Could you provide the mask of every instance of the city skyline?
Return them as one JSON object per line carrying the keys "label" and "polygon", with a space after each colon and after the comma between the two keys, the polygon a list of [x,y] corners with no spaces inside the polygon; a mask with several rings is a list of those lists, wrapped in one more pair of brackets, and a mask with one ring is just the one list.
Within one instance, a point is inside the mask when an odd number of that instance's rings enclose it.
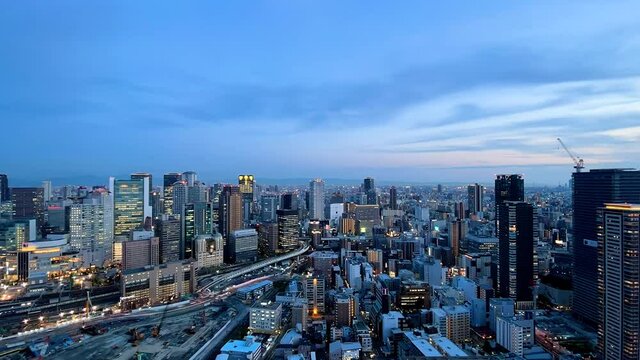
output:
{"label": "city skyline", "polygon": [[144,171],[159,174],[193,168],[206,180],[230,180],[240,173],[251,173],[262,179],[321,178],[358,179],[371,175],[380,183],[490,182],[497,173],[523,173],[529,184],[565,185],[573,171],[570,157],[555,142],[558,136],[591,168],[638,167],[636,141],[640,140],[640,66],[634,61],[640,53],[638,3],[622,2],[613,7],[592,3],[560,2],[468,4],[461,11],[460,6],[414,2],[375,7],[335,2],[322,4],[198,4],[177,8],[161,4],[104,4],[84,8],[69,2],[50,4],[7,4],[0,18],[0,44],[10,56],[0,57],[0,115],[6,136],[0,147],[4,155],[2,172],[9,175],[15,185],[34,185],[47,178],[58,179],[104,178]]}

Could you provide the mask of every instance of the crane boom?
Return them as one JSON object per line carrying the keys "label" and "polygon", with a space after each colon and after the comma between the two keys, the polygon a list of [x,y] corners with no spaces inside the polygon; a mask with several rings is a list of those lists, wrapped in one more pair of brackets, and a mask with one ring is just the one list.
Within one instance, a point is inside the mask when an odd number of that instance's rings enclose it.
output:
{"label": "crane boom", "polygon": [[560,138],[557,138],[557,140],[561,145],[566,152],[571,158],[575,164],[574,168],[576,169],[576,172],[580,173],[584,167],[584,162],[582,158],[580,158],[572,153]]}

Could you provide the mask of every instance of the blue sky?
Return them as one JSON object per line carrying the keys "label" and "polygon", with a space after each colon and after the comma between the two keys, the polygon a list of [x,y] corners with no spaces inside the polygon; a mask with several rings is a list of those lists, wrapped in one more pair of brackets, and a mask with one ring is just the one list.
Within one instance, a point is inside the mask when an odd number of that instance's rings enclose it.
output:
{"label": "blue sky", "polygon": [[163,172],[195,170],[207,181],[231,179],[238,173],[254,173],[259,178],[306,178],[319,177],[355,179],[371,175],[382,181],[449,182],[490,182],[496,173],[523,172],[528,182],[550,184],[566,183],[572,169],[570,160],[554,140],[560,136],[591,167],[637,167],[640,148],[640,2],[535,1],[446,2],[284,1],[218,1],[179,3],[166,1],[56,2],[19,1],[4,4],[0,18],[0,171],[21,182],[128,174],[135,171]]}

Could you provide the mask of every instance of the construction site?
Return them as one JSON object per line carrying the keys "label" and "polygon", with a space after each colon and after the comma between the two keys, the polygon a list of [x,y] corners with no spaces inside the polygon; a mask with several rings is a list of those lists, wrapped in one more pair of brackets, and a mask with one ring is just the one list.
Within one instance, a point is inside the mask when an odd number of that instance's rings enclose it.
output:
{"label": "construction site", "polygon": [[237,310],[220,306],[210,306],[199,311],[171,312],[158,310],[150,314],[144,314],[134,319],[116,320],[96,326],[81,327],[77,336],[62,346],[48,346],[44,344],[34,347],[31,352],[42,351],[39,355],[47,358],[56,359],[82,358],[89,359],[119,359],[123,360],[138,359],[187,359],[206,343],[223,325],[237,314]]}

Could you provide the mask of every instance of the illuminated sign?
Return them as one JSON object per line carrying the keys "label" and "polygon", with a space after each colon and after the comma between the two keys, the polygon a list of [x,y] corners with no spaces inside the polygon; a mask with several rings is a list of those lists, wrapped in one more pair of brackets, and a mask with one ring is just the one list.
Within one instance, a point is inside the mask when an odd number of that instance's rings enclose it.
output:
{"label": "illuminated sign", "polygon": [[254,177],[253,175],[239,175],[238,178],[238,182],[241,194],[242,193],[253,193]]}

